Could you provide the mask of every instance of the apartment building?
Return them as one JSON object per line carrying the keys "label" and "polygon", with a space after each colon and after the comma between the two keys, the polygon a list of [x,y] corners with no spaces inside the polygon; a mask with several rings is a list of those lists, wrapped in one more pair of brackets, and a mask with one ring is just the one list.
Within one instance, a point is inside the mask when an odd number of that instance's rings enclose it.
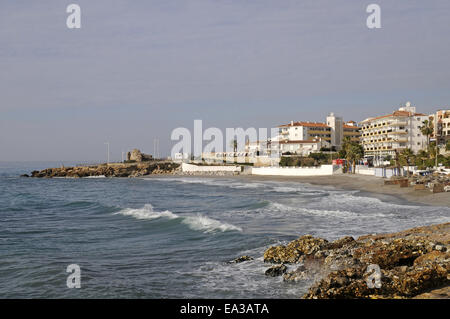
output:
{"label": "apartment building", "polygon": [[344,140],[347,136],[351,141],[360,143],[361,132],[360,131],[360,127],[358,127],[357,123],[353,121],[350,121],[343,124],[343,134]]}
{"label": "apartment building", "polygon": [[431,138],[435,140],[438,139],[438,144],[445,144],[450,138],[450,110],[440,110],[435,113],[430,115],[429,117],[432,122],[434,127],[434,131]]}
{"label": "apartment building", "polygon": [[279,128],[279,136],[280,142],[287,141],[312,140],[316,138],[320,138],[331,145],[331,127],[330,127],[324,123],[314,122],[297,122],[291,121],[290,124],[282,125],[278,126]]}
{"label": "apartment building", "polygon": [[389,156],[395,156],[397,151],[399,152],[407,148],[411,149],[415,153],[427,146],[427,138],[421,132],[421,128],[424,120],[428,119],[428,115],[417,113],[415,108],[408,102],[405,106],[400,108],[391,114],[370,118],[360,122],[361,134],[361,140],[366,158],[377,158]]}
{"label": "apartment building", "polygon": [[280,144],[288,142],[297,143],[300,149],[300,145],[299,141],[311,142],[320,140],[322,147],[327,148],[334,147],[339,150],[341,148],[343,141],[346,136],[350,137],[354,141],[359,142],[360,130],[356,122],[351,121],[349,122],[344,122],[342,118],[337,116],[333,113],[330,113],[326,118],[326,123],[316,122],[296,122],[292,121],[288,124],[282,125],[279,126],[279,136]]}

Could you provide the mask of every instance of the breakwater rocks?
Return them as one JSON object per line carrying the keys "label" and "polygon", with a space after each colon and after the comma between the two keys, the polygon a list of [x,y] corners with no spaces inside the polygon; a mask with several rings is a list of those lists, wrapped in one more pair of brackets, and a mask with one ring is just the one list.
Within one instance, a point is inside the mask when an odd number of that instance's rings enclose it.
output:
{"label": "breakwater rocks", "polygon": [[140,162],[142,163],[125,164],[119,163],[105,164],[86,166],[65,167],[55,168],[50,168],[39,171],[33,171],[30,177],[45,178],[65,177],[72,178],[95,177],[103,176],[106,177],[137,177],[155,174],[175,174],[178,172],[180,165],[172,162]]}
{"label": "breakwater rocks", "polygon": [[[450,223],[420,227],[397,233],[377,235],[362,236],[355,240],[351,237],[345,237],[332,242],[308,235],[299,238],[286,245],[271,247],[264,252],[264,262],[282,264],[277,268],[272,266],[267,270],[270,275],[282,275],[285,281],[295,282],[309,280],[315,282],[303,297],[309,299],[346,298],[425,298],[450,297]],[[375,284],[377,275],[381,285]],[[380,269],[378,273],[370,270],[374,268]],[[285,265],[290,267],[284,270]]]}

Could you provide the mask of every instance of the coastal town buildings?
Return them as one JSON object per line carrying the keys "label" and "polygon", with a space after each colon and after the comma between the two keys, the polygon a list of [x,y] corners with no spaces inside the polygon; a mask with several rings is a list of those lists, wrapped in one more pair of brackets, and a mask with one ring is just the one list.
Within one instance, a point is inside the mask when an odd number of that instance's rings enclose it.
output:
{"label": "coastal town buildings", "polygon": [[450,108],[445,110],[439,110],[435,113],[431,114],[429,117],[433,124],[434,129],[430,139],[434,140],[438,140],[438,144],[445,144],[450,138]]}
{"label": "coastal town buildings", "polygon": [[411,149],[415,153],[427,146],[427,137],[422,134],[421,129],[423,122],[428,119],[428,115],[416,112],[416,108],[409,103],[390,114],[366,119],[360,123],[361,131],[361,140],[366,158],[385,158],[389,156],[394,157],[399,152],[407,148]]}
{"label": "coastal town buildings", "polygon": [[293,141],[285,140],[280,142],[279,145],[281,154],[292,154],[304,156],[308,156],[312,153],[320,152],[323,147],[329,147],[330,143],[326,142],[320,138],[316,139],[310,140],[291,140]]}
{"label": "coastal town buildings", "polygon": [[280,143],[290,141],[303,141],[317,139],[321,138],[325,142],[331,145],[331,127],[324,123],[316,122],[296,122],[292,121],[288,124],[278,126],[279,129]]}
{"label": "coastal town buildings", "polygon": [[343,124],[343,135],[344,139],[347,138],[348,138],[353,142],[360,142],[361,132],[360,133],[360,128],[355,121],[350,121]]}
{"label": "coastal town buildings", "polygon": [[[342,118],[337,116],[333,113],[330,113],[326,118],[326,123],[316,122],[296,122],[292,121],[288,124],[278,126],[280,139],[280,150],[283,152],[288,149],[298,148],[300,153],[307,149],[315,150],[320,142],[318,152],[322,148],[334,148],[338,151],[341,147],[345,137],[349,137],[353,141],[359,141],[360,129],[355,121],[344,122]],[[311,145],[315,143],[315,147]]]}

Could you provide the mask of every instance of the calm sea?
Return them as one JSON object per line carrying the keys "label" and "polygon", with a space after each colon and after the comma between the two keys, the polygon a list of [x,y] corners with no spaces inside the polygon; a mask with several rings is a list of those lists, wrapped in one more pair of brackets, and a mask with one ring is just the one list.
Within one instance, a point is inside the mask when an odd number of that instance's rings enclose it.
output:
{"label": "calm sea", "polygon": [[[284,298],[298,298],[308,289],[309,282],[293,284],[283,282],[281,278],[268,278],[263,273],[269,266],[261,261],[264,250],[270,246],[287,242],[307,233],[332,240],[345,235],[357,236],[370,233],[395,231],[417,226],[450,221],[450,208],[412,205],[389,197],[376,198],[368,194],[292,182],[257,181],[240,178],[160,177],[129,179],[43,179],[21,178],[17,176],[38,169],[60,165],[53,163],[28,163],[22,164],[0,163],[0,298]],[[66,284],[67,276],[66,267],[71,264],[78,264],[81,270],[81,289],[69,289]],[[238,264],[230,264],[226,262],[242,255],[251,255],[255,260]]]}

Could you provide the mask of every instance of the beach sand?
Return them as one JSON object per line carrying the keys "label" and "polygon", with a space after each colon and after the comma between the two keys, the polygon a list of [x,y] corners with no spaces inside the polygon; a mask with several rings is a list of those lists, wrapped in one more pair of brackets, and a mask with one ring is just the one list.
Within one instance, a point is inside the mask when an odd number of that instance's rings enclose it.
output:
{"label": "beach sand", "polygon": [[401,188],[397,185],[384,185],[384,179],[372,176],[344,174],[344,175],[323,176],[305,177],[266,176],[244,175],[236,176],[239,178],[254,180],[264,180],[290,182],[308,183],[314,185],[332,186],[340,189],[355,190],[371,193],[375,196],[385,200],[397,198],[410,202],[427,205],[450,207],[450,193],[437,193],[433,194],[430,190],[415,190],[411,187]]}

